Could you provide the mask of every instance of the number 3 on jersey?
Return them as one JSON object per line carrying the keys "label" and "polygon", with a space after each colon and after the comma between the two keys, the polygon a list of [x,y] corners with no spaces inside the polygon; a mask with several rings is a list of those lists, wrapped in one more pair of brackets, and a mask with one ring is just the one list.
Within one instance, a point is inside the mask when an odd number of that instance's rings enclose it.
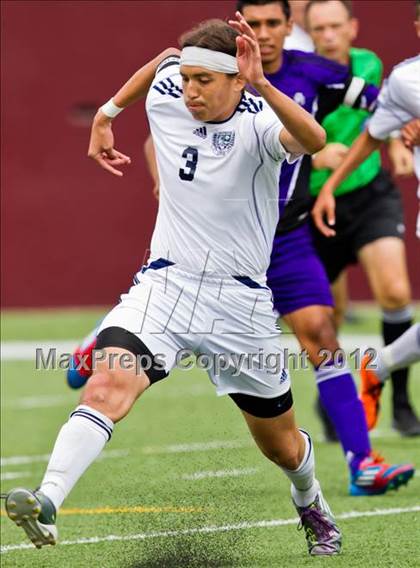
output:
{"label": "number 3 on jersey", "polygon": [[179,176],[182,180],[187,181],[193,181],[198,161],[198,150],[193,147],[188,147],[182,152],[182,157],[186,159],[185,167],[179,170]]}

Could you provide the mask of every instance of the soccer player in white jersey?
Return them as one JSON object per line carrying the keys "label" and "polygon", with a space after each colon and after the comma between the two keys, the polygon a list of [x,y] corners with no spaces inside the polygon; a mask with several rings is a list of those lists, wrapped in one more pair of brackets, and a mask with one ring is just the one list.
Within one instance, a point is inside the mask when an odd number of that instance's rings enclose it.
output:
{"label": "soccer player in white jersey", "polygon": [[[278,178],[282,161],[304,152],[317,152],[325,143],[324,131],[307,112],[272,86],[264,77],[257,40],[240,13],[230,26],[216,19],[205,23],[183,36],[181,58],[168,51],[145,66],[97,113],[93,123],[89,155],[102,167],[120,176],[119,166],[130,162],[128,157],[114,149],[111,119],[123,108],[147,93],[146,108],[155,144],[160,182],[160,202],[149,262],[136,274],[134,285],[102,322],[97,346],[106,356],[97,366],[84,391],[81,402],[60,431],[47,469],[39,490],[13,489],[6,498],[7,515],[23,528],[36,547],[56,542],[55,513],[84,471],[96,459],[111,436],[115,424],[128,413],[136,400],[151,384],[166,377],[184,351],[206,354],[210,358],[223,355],[223,365],[209,373],[219,395],[228,393],[242,411],[251,432],[262,452],[286,473],[291,482],[292,497],[306,533],[309,552],[313,555],[331,555],[340,552],[341,536],[315,478],[313,446],[309,435],[295,426],[289,376],[281,364],[282,357],[270,293],[264,280],[278,217]],[[278,357],[280,366],[273,374],[267,363],[267,357]],[[261,98],[243,94],[247,82],[261,94]],[[237,358],[246,355],[247,364],[240,366]]]}
{"label": "soccer player in white jersey", "polygon": [[[416,135],[420,113],[420,55],[401,62],[395,67],[381,90],[378,107],[368,123],[367,130],[357,138],[343,162],[335,171],[321,190],[312,212],[315,223],[320,231],[327,237],[335,235],[334,227],[335,221],[335,206],[334,191],[338,186],[350,173],[388,138],[393,131],[403,129],[404,140],[404,128],[410,134],[408,144],[414,151],[415,172],[419,182],[418,194],[420,198],[420,141]],[[420,359],[420,335],[419,324],[414,324],[399,338],[379,351],[373,366],[367,356],[363,359],[361,369],[361,399],[364,406],[369,430],[374,428],[377,423],[380,406],[380,398],[383,386],[391,371],[406,367]],[[416,20],[415,25],[417,34],[420,39],[420,0],[416,1]],[[417,220],[417,235],[420,239],[420,210]]]}
{"label": "soccer player in white jersey", "polygon": [[312,39],[305,29],[305,10],[309,0],[289,0],[293,22],[292,32],[285,38],[284,49],[289,50],[297,50],[313,52],[315,48]]}

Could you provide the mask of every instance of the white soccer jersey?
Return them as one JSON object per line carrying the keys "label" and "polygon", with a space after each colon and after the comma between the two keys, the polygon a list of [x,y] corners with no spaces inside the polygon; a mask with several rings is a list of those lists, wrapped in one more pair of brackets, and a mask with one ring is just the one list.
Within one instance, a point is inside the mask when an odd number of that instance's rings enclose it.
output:
{"label": "white soccer jersey", "polygon": [[420,55],[419,56],[406,60],[395,67],[387,80],[385,81],[380,93],[378,101],[378,107],[369,122],[368,129],[372,137],[382,140],[386,139],[392,131],[399,129],[414,118],[420,118]]}
{"label": "white soccer jersey", "polygon": [[[420,55],[406,60],[395,67],[389,77],[385,82],[380,93],[378,107],[369,121],[368,130],[372,137],[382,141],[388,138],[392,131],[400,129],[407,123],[415,118],[420,118]],[[415,147],[414,152],[415,172],[419,181],[418,194],[420,199],[420,147]],[[420,239],[420,213],[419,213],[416,232]]]}
{"label": "white soccer jersey", "polygon": [[287,157],[292,160],[280,143],[279,136],[282,126],[272,109],[260,98],[246,94],[232,116],[225,121],[216,123],[196,121],[184,104],[178,58],[172,57],[161,63],[147,97],[146,107],[156,152],[160,183],[160,195],[158,215],[151,245],[151,259],[164,258],[191,272],[240,275],[266,275],[279,214],[278,205],[278,187],[281,162]]}
{"label": "white soccer jersey", "polygon": [[303,51],[312,52],[315,50],[313,42],[309,34],[301,27],[294,22],[291,34],[285,38],[284,49],[291,50],[299,50]]}

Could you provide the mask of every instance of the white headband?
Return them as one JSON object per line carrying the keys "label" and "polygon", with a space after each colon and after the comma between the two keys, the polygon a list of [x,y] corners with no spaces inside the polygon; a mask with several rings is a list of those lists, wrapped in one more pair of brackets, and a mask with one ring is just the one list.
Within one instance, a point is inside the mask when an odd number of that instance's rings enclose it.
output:
{"label": "white headband", "polygon": [[180,65],[184,65],[202,67],[213,71],[230,74],[235,74],[239,72],[236,57],[229,55],[225,53],[208,49],[193,46],[189,46],[182,49],[180,61]]}

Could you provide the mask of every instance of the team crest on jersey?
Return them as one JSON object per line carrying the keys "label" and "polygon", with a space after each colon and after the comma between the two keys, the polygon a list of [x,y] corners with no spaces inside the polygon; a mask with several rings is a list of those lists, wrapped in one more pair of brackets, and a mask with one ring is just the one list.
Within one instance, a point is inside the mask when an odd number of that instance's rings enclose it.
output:
{"label": "team crest on jersey", "polygon": [[212,148],[214,153],[219,156],[223,156],[227,154],[232,148],[234,144],[235,138],[235,131],[224,131],[222,132],[217,132],[213,134],[212,141]]}
{"label": "team crest on jersey", "polygon": [[301,106],[304,106],[306,102],[306,98],[304,94],[301,92],[296,92],[293,98],[294,98],[294,101]]}

